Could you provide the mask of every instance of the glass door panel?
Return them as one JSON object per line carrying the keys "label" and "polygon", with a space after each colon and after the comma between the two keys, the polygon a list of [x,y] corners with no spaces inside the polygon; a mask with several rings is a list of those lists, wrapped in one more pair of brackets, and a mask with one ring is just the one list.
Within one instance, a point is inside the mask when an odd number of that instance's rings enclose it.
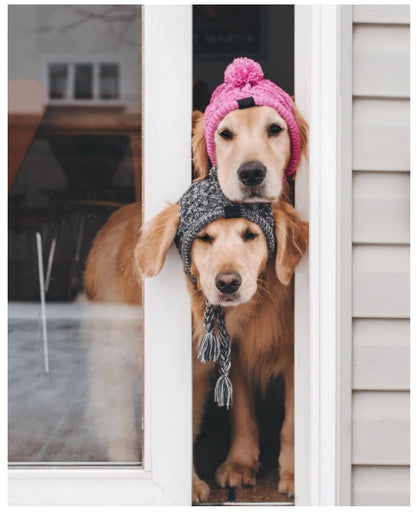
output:
{"label": "glass door panel", "polygon": [[138,233],[142,195],[141,142],[141,7],[130,5],[10,5],[9,10],[9,150],[8,184],[9,368],[9,462],[14,465],[71,464],[142,464],[142,365],[143,348],[141,287],[139,282],[135,297],[125,300],[111,293],[111,281],[108,277],[108,293],[95,294],[86,289],[84,279],[89,254],[95,238],[112,214],[127,204],[136,202]]}

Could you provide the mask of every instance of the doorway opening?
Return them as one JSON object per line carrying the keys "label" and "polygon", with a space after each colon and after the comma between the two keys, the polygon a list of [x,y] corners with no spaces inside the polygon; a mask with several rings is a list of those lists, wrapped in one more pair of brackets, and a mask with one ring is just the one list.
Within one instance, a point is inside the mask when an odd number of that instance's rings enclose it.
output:
{"label": "doorway opening", "polygon": [[[294,91],[294,6],[286,5],[198,5],[193,7],[193,110],[204,111],[215,88],[224,81],[224,69],[237,57],[248,57],[260,63],[265,77],[277,84],[293,97]],[[240,488],[222,488],[215,482],[215,472],[227,457],[230,441],[230,412],[223,408],[218,408],[213,399],[213,389],[208,397],[201,431],[194,447],[194,460],[197,473],[210,487],[209,503],[218,504],[227,502],[246,503],[275,503],[292,505],[294,500],[278,492],[278,466],[280,430],[284,419],[284,385],[283,378],[279,377],[270,381],[265,396],[257,392],[255,406],[259,432],[260,456],[260,467],[255,486]]]}

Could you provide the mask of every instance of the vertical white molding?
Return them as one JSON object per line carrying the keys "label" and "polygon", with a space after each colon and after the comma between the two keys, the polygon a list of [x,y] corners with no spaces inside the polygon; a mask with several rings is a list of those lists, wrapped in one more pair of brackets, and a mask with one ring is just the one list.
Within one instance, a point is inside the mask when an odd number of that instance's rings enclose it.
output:
{"label": "vertical white molding", "polygon": [[336,458],[337,462],[336,471],[337,478],[336,499],[338,505],[350,506],[352,487],[351,479],[352,411],[352,64],[352,39],[353,35],[352,6],[348,5],[339,6],[338,23],[338,56],[339,68],[337,89],[338,87],[338,141],[337,166],[339,170],[338,191],[338,239],[337,243],[338,253],[337,257],[338,309],[337,358],[337,448]]}
{"label": "vertical white molding", "polygon": [[[173,246],[167,257],[164,268],[159,276],[145,281],[144,303],[145,377],[145,391],[144,460],[145,470],[151,470],[153,478],[177,505],[191,505],[192,434],[192,378],[190,305],[179,255]],[[171,202],[176,202],[191,182],[192,51],[192,5],[170,6],[145,5],[143,9],[143,54],[144,68],[143,81],[144,217],[145,222]]]}
{"label": "vertical white molding", "polygon": [[[310,402],[309,398],[310,364],[309,358],[310,354],[309,291],[309,253],[307,252],[297,268],[295,278],[295,373],[295,487],[296,505],[304,506],[310,504]],[[311,6],[295,6],[295,102],[305,119],[310,123],[310,106],[311,54],[310,40],[311,20]],[[295,186],[295,206],[305,220],[309,220],[309,162],[304,157],[297,171]]]}
{"label": "vertical white molding", "polygon": [[[296,186],[296,207],[302,211],[309,206],[310,235],[309,258],[309,301],[305,296],[304,287],[307,283],[307,270],[301,265],[296,275],[295,330],[295,467],[297,505],[330,505],[347,504],[350,491],[350,439],[351,389],[350,385],[351,335],[351,274],[350,270],[351,236],[351,205],[350,128],[350,79],[347,70],[351,63],[351,47],[344,37],[348,30],[351,12],[335,5],[296,6],[295,38],[296,42],[295,65],[296,102],[310,124],[309,180],[301,177],[304,170],[300,169]],[[309,319],[305,313],[306,307],[300,303],[303,299],[309,306]],[[301,188],[309,186],[309,201]],[[306,340],[305,323],[309,326],[309,341]]]}
{"label": "vertical white molding", "polygon": [[319,495],[314,497],[319,505],[336,505],[336,425],[336,390],[337,306],[337,247],[338,199],[337,136],[337,74],[338,70],[337,9],[335,5],[320,6],[316,14],[317,19],[312,30],[319,28],[319,33],[313,36],[320,39],[320,46],[316,56],[321,72],[314,86],[320,89],[313,89],[312,93],[316,101],[311,104],[319,109],[316,134],[321,138],[311,148],[311,183],[316,179],[319,189],[311,194],[311,211],[317,224],[312,223],[312,240],[318,249],[311,260],[312,272],[318,277],[311,286],[311,304],[320,309],[313,312],[316,316],[311,338],[311,345],[316,354],[319,367],[319,377],[312,375],[311,386],[319,403],[318,411],[319,433],[316,438],[319,446],[319,468],[314,468],[314,472],[319,469]]}

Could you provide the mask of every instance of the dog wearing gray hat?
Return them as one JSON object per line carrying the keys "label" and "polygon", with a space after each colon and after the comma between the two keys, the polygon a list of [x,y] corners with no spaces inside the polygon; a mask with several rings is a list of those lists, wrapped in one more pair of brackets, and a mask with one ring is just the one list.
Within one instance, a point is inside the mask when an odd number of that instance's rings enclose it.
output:
{"label": "dog wearing gray hat", "polygon": [[[143,277],[152,277],[161,271],[169,247],[175,242],[182,259],[191,301],[193,324],[193,380],[194,388],[193,433],[195,441],[199,432],[209,389],[210,375],[217,370],[218,376],[214,396],[218,405],[229,407],[231,411],[232,438],[228,456],[216,473],[216,482],[223,487],[237,487],[254,484],[259,467],[259,449],[258,428],[255,416],[254,395],[257,388],[264,393],[271,378],[282,373],[285,383],[285,419],[281,430],[279,464],[280,470],[279,491],[292,497],[294,493],[293,384],[293,290],[291,279],[295,268],[306,251],[308,240],[308,223],[301,220],[294,208],[286,202],[271,203],[234,203],[224,196],[219,185],[215,166],[204,180],[193,183],[178,203],[168,207],[144,225],[134,252],[138,270]],[[193,472],[193,502],[206,501],[209,495],[209,486]]]}

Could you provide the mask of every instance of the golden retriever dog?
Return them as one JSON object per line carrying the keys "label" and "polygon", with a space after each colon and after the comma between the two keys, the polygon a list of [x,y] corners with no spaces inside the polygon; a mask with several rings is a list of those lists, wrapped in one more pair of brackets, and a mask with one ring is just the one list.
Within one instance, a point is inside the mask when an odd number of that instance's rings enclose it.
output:
{"label": "golden retriever dog", "polygon": [[[282,373],[285,381],[285,418],[280,435],[281,447],[279,459],[280,472],[279,491],[290,496],[294,495],[293,382],[293,288],[291,279],[296,266],[306,251],[308,239],[308,223],[301,220],[294,208],[281,200],[273,208],[278,248],[275,261],[266,265],[267,251],[265,236],[259,226],[245,219],[218,219],[207,226],[195,239],[191,249],[192,272],[197,278],[196,284],[187,278],[187,285],[191,300],[193,323],[193,382],[194,386],[193,405],[194,441],[199,433],[209,385],[209,377],[216,363],[201,363],[195,356],[204,331],[204,305],[207,298],[215,304],[224,304],[226,325],[232,341],[232,379],[234,390],[233,404],[231,409],[232,439],[228,457],[215,474],[219,486],[233,486],[254,485],[258,468],[259,442],[253,401],[256,388],[265,391],[269,379]],[[140,235],[141,204],[131,204],[114,213],[96,238],[89,254],[85,276],[86,293],[89,301],[125,304],[141,304],[141,276],[148,277],[158,274],[162,269],[167,252],[173,242],[179,222],[179,204],[169,206],[143,226]],[[220,273],[241,275],[241,283],[236,296],[221,292],[215,282]],[[209,494],[209,487],[193,472],[193,501],[198,502],[206,500]],[[116,451],[116,460],[129,455],[123,450],[122,455],[110,446],[110,451]],[[127,418],[129,432],[133,427],[133,419]]]}
{"label": "golden retriever dog", "polygon": [[137,306],[142,304],[142,280],[133,256],[134,249],[137,244],[142,212],[140,204],[130,204],[116,211],[98,233],[89,253],[84,277],[85,289],[88,301],[84,302],[84,313],[81,328],[81,337],[87,356],[87,367],[89,382],[86,413],[86,420],[94,429],[94,435],[103,453],[104,460],[112,462],[136,462],[141,460],[141,434],[140,429],[141,403],[138,397],[142,384],[143,367],[142,309]]}
{"label": "golden retriever dog", "polygon": [[[264,392],[270,379],[282,372],[285,383],[285,417],[280,436],[281,446],[279,460],[280,472],[279,491],[294,496],[293,382],[293,290],[291,279],[296,266],[306,251],[308,239],[308,224],[302,220],[292,206],[282,201],[273,206],[278,250],[274,262],[267,264],[267,249],[265,236],[259,226],[245,219],[218,219],[207,226],[196,236],[191,249],[192,273],[196,278],[196,284],[187,278],[187,286],[191,299],[193,326],[193,385],[193,433],[195,441],[199,432],[209,386],[210,375],[216,363],[202,363],[195,357],[204,331],[204,309],[206,298],[212,303],[224,306],[226,327],[231,338],[232,350],[232,366],[231,375],[234,391],[233,404],[231,408],[232,439],[228,457],[215,473],[218,485],[236,487],[255,484],[258,467],[259,448],[258,431],[254,410],[254,393],[257,388]],[[154,276],[162,269],[167,252],[173,242],[179,221],[179,205],[171,205],[145,224],[133,253],[141,275],[147,277]],[[209,487],[193,472],[193,502],[205,501],[209,494]],[[240,275],[237,288],[233,285],[229,290],[218,284],[218,276]],[[129,251],[133,245],[129,239]]]}
{"label": "golden retriever dog", "polygon": [[[230,111],[220,122],[214,136],[218,177],[223,193],[231,200],[239,202],[276,202],[281,198],[289,201],[290,193],[289,183],[283,179],[291,156],[291,144],[286,122],[274,109],[268,106],[256,106],[247,109]],[[204,126],[204,114],[199,111],[193,111],[192,149],[193,153],[194,177],[198,179],[203,179],[207,176],[210,166],[206,145]],[[293,102],[293,112],[299,131],[302,155],[306,155],[308,125]],[[252,180],[253,173],[264,177],[259,184],[259,178]]]}

